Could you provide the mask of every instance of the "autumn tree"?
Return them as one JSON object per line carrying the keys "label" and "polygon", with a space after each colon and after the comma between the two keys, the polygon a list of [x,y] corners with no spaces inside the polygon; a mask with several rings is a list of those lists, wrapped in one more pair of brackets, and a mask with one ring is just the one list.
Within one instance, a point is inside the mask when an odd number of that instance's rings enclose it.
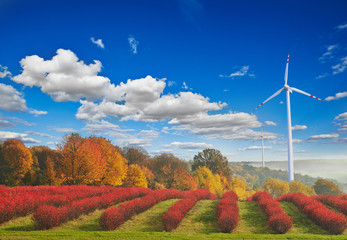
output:
{"label": "autumn tree", "polygon": [[99,145],[101,149],[102,157],[105,161],[105,165],[103,169],[103,175],[101,183],[103,185],[120,186],[123,184],[123,180],[126,178],[127,170],[127,161],[122,155],[119,148],[111,143],[112,142],[101,137],[91,137],[91,139]]}
{"label": "autumn tree", "polygon": [[320,179],[316,181],[313,187],[316,193],[319,194],[340,195],[344,194],[343,193],[338,187],[337,185],[330,181],[322,179]]}
{"label": "autumn tree", "polygon": [[201,167],[205,166],[212,171],[212,173],[216,174],[216,173],[224,176],[229,179],[231,176],[230,169],[228,165],[228,161],[226,157],[223,156],[219,150],[213,149],[205,149],[201,152],[200,152],[196,155],[194,157],[192,165],[192,171],[194,171]]}
{"label": "autumn tree", "polygon": [[276,198],[280,196],[289,192],[289,183],[284,181],[281,181],[270,178],[269,178],[263,183],[262,187],[263,191],[265,191],[269,193],[273,198]]}
{"label": "autumn tree", "polygon": [[6,178],[7,178],[6,183],[11,186],[28,185],[32,184],[32,178],[33,174],[32,167],[33,161],[31,153],[29,149],[25,147],[25,145],[19,140],[12,139],[8,139],[8,140],[4,142],[3,149],[3,157],[6,164],[6,171],[7,169]]}
{"label": "autumn tree", "polygon": [[196,190],[197,188],[197,183],[194,177],[186,170],[180,167],[180,168],[175,169],[174,173],[174,177],[173,188],[177,189],[178,190],[190,190],[188,191]]}
{"label": "autumn tree", "polygon": [[136,164],[132,164],[128,166],[127,174],[124,183],[125,186],[134,187],[147,187],[147,182],[146,177],[140,166]]}
{"label": "autumn tree", "polygon": [[159,184],[159,186],[163,186],[166,188],[173,188],[173,185],[175,180],[175,176],[174,174],[176,169],[181,168],[188,170],[190,165],[186,162],[179,159],[172,154],[162,154],[154,157],[149,167],[154,174],[155,175],[155,179]]}
{"label": "autumn tree", "polygon": [[36,184],[44,185],[48,184],[49,185],[60,185],[61,183],[61,179],[58,174],[57,171],[57,165],[59,165],[60,157],[60,156],[59,152],[50,148],[46,146],[35,146],[30,148],[33,157],[34,165],[37,165],[36,172],[37,177]]}
{"label": "autumn tree", "polygon": [[148,188],[154,189],[156,188],[155,185],[155,177],[152,171],[148,168],[144,166],[142,166],[142,170],[146,178],[148,184]]}
{"label": "autumn tree", "polygon": [[202,166],[197,169],[193,174],[196,180],[198,185],[198,189],[205,189],[213,193],[218,195],[218,197],[222,197],[224,190],[223,192],[223,187],[221,181],[220,175],[216,174],[214,175],[210,169],[205,166]]}
{"label": "autumn tree", "polygon": [[65,183],[72,184],[76,184],[76,177],[78,174],[78,172],[81,167],[81,160],[79,152],[79,148],[82,143],[83,139],[78,133],[72,133],[72,134],[64,136],[62,143],[58,145],[58,148],[61,154],[61,157],[59,167],[60,165],[59,171],[63,178],[64,176]]}
{"label": "autumn tree", "polygon": [[6,173],[8,172],[7,167],[8,169],[8,163],[4,160],[3,151],[3,143],[4,142],[0,141],[0,185],[5,184],[6,182],[6,177],[7,179]]}
{"label": "autumn tree", "polygon": [[238,196],[239,200],[245,200],[249,197],[253,195],[256,192],[248,188],[245,182],[238,178],[232,178],[230,182],[230,190],[234,191]]}
{"label": "autumn tree", "polygon": [[148,153],[142,148],[135,146],[128,146],[123,148],[123,155],[127,160],[129,164],[136,164],[142,166],[147,166],[148,164],[147,160],[149,157]]}
{"label": "autumn tree", "polygon": [[311,196],[316,194],[313,188],[305,185],[305,184],[302,183],[297,181],[292,181],[289,185],[289,192],[292,193],[297,192],[302,193],[308,196]]}

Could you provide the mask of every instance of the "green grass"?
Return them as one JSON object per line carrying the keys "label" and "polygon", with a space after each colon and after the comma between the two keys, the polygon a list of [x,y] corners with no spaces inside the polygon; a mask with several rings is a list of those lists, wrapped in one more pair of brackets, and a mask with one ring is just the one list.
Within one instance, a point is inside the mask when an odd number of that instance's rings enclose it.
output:
{"label": "green grass", "polygon": [[287,234],[274,234],[272,230],[267,226],[267,219],[265,213],[253,202],[239,202],[240,214],[240,222],[232,234],[218,233],[217,219],[214,212],[219,201],[204,200],[198,202],[196,206],[190,210],[179,227],[175,231],[168,233],[164,231],[161,222],[161,217],[171,205],[178,200],[169,200],[161,202],[145,212],[135,216],[124,224],[117,230],[108,232],[102,231],[99,225],[99,218],[104,210],[98,210],[90,214],[81,217],[50,230],[42,231],[35,230],[34,223],[30,216],[18,218],[5,223],[0,226],[0,240],[9,239],[113,239],[204,239],[347,239],[347,230],[341,235],[331,235],[327,232],[316,225],[302,213],[299,210],[296,206],[290,203],[280,203],[285,212],[293,218],[293,227]]}
{"label": "green grass", "polygon": [[217,205],[218,205],[219,201],[201,200],[188,212],[186,216],[182,221],[180,225],[174,232],[183,233],[201,233],[206,234],[218,232],[217,218],[215,214],[215,210]]}

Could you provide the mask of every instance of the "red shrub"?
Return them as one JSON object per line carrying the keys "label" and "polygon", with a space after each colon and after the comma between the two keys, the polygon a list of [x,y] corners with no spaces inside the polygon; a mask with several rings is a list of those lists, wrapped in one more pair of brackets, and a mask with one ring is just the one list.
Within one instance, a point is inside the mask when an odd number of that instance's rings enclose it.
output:
{"label": "red shrub", "polygon": [[310,197],[312,198],[330,206],[333,207],[344,214],[347,215],[347,200],[344,199],[343,196],[325,195],[318,195]]}
{"label": "red shrub", "polygon": [[345,229],[347,225],[347,219],[343,214],[337,213],[327,208],[320,202],[301,193],[290,193],[282,196],[278,198],[278,201],[285,201],[293,203],[300,208],[303,213],[307,215],[310,219],[323,228],[334,234],[341,234]]}
{"label": "red shrub", "polygon": [[166,231],[171,231],[177,228],[182,220],[186,215],[190,209],[194,207],[195,205],[199,200],[208,199],[214,200],[217,199],[217,196],[204,189],[203,189],[192,191],[188,194],[186,194],[185,198],[177,202],[169,208],[167,212],[162,216],[162,222],[163,226]]}
{"label": "red shrub", "polygon": [[254,201],[257,201],[259,206],[263,209],[267,216],[268,220],[268,224],[272,230],[273,229],[276,233],[281,233],[281,234],[285,233],[291,228],[293,223],[291,217],[285,214],[278,201],[274,200],[270,194],[266,192],[258,192],[253,195],[251,199]]}
{"label": "red shrub", "polygon": [[216,214],[218,218],[217,222],[219,227],[222,232],[229,233],[233,231],[237,225],[238,223],[239,213],[239,209],[237,204],[238,198],[237,194],[233,191],[229,191],[224,194],[216,209]]}
{"label": "red shrub", "polygon": [[160,189],[150,193],[146,196],[139,199],[135,199],[122,204],[120,206],[107,209],[103,212],[101,217],[99,221],[102,228],[108,231],[113,230],[117,228],[122,224],[133,216],[140,213],[145,211],[162,201],[175,198],[180,198],[183,196],[182,193],[175,189]]}

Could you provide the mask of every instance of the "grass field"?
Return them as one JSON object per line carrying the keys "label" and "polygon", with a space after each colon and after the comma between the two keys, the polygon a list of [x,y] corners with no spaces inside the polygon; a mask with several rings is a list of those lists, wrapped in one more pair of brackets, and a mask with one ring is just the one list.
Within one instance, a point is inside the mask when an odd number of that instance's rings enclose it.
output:
{"label": "grass field", "polygon": [[254,202],[239,202],[240,214],[240,222],[232,234],[218,233],[217,219],[214,212],[217,205],[218,201],[205,200],[199,201],[196,205],[187,215],[176,230],[170,233],[165,232],[161,224],[161,217],[171,205],[178,200],[168,200],[158,204],[149,210],[132,218],[115,231],[107,232],[103,231],[99,225],[99,218],[102,214],[102,210],[98,210],[88,215],[83,216],[73,221],[68,222],[60,226],[50,230],[42,231],[35,230],[35,225],[30,216],[15,219],[0,226],[0,239],[104,239],[347,239],[347,230],[341,235],[331,235],[327,232],[315,224],[303,214],[299,211],[297,207],[291,203],[280,203],[285,212],[293,218],[293,227],[287,234],[274,234],[272,230],[267,226],[266,220],[266,216]]}

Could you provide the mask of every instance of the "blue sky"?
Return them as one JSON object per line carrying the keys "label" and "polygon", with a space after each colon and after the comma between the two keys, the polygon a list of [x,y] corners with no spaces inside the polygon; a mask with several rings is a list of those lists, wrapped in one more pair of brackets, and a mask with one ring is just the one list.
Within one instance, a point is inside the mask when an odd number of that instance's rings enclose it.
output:
{"label": "blue sky", "polygon": [[231,161],[261,161],[260,128],[264,127],[266,148],[265,155],[266,160],[287,160],[287,127],[285,97],[284,92],[255,111],[255,107],[282,87],[287,54],[290,53],[289,76],[288,84],[326,100],[321,102],[298,93],[291,94],[292,117],[294,145],[294,159],[346,159],[347,149],[347,32],[346,1],[201,1],[195,0],[143,1],[16,1],[2,0],[0,4],[0,20],[2,28],[0,42],[0,139],[17,138],[25,142],[27,146],[47,145],[53,148],[65,134],[75,131],[84,136],[101,135],[122,147],[128,144],[141,145],[152,155],[164,152],[172,153],[183,159],[190,159],[198,152],[207,147],[219,149]]}

